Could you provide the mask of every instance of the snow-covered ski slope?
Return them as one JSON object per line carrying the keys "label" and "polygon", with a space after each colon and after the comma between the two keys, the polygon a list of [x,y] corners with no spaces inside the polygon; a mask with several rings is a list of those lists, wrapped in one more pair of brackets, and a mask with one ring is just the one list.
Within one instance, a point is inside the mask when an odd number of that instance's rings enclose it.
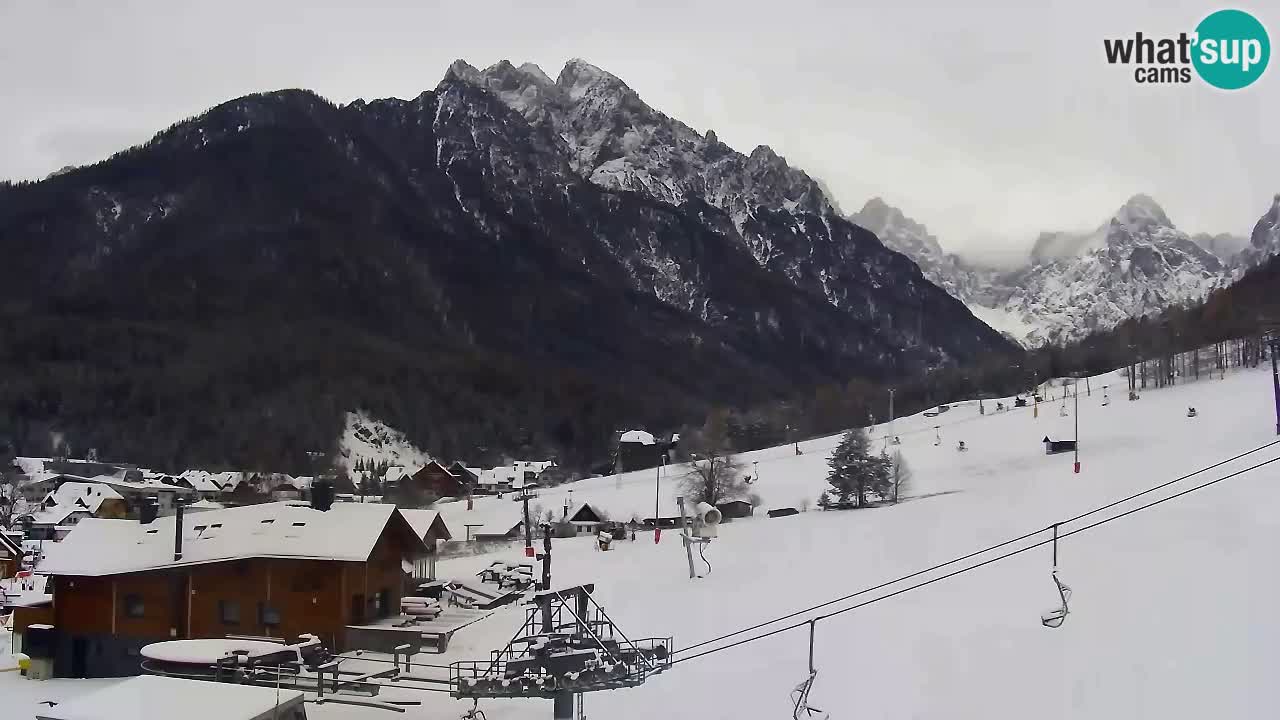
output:
{"label": "snow-covered ski slope", "polygon": [[[1060,630],[1042,628],[1039,615],[1058,604],[1046,546],[817,623],[818,676],[810,701],[836,718],[1143,718],[1274,717],[1280,704],[1280,619],[1272,610],[1280,585],[1274,571],[1280,547],[1280,467],[1278,462],[1063,540],[1060,549],[1060,575],[1075,591],[1070,614]],[[1027,409],[979,416],[976,403],[961,403],[940,417],[899,419],[896,429],[916,476],[912,499],[893,507],[734,521],[706,551],[715,571],[691,582],[678,538],[670,532],[656,548],[650,534],[607,553],[596,552],[588,538],[556,541],[554,583],[596,582],[597,596],[630,637],[674,634],[678,648],[853,592],[1032,531],[1277,439],[1269,373],[1258,369],[1143,393],[1139,402],[1126,401],[1121,377],[1094,378],[1092,396],[1080,396],[1081,475],[1073,475],[1071,455],[1045,456],[1040,439],[1071,437],[1074,417],[1059,417],[1059,402],[1041,404],[1038,419]],[[677,665],[642,688],[587,696],[588,715],[613,719],[667,717],[762,718],[790,716],[789,690],[806,677],[807,635],[803,628]],[[766,509],[818,495],[833,438],[803,443],[799,458],[789,446],[746,454],[746,461],[758,460]],[[589,480],[549,492],[539,499],[550,507],[571,486],[576,499],[598,503],[617,517],[633,510],[651,515],[654,473]],[[1064,533],[1095,520],[1280,455],[1280,445],[1272,447],[1063,529]],[[515,628],[515,614],[486,620],[455,652],[499,646]],[[548,702],[493,703],[490,719],[546,717]],[[443,574],[467,575],[497,557],[516,560],[519,549],[442,563]],[[796,618],[809,619],[901,588],[894,586]],[[1101,407],[1101,384],[1110,383],[1110,405]],[[934,446],[934,424],[941,425],[942,445]],[[960,439],[972,449],[963,455],[954,449]],[[1199,418],[1185,418],[1187,406],[1196,406]]]}

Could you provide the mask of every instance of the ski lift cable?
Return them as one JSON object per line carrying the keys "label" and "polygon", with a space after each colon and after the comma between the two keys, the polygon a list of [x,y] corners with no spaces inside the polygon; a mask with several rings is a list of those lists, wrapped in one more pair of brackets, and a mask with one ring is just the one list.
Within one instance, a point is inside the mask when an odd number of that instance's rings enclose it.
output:
{"label": "ski lift cable", "polygon": [[[997,556],[894,591],[811,619],[816,622],[858,609],[1009,558],[1054,542],[1053,537],[1027,545]],[[1059,540],[1094,529],[1102,525],[1181,497],[1196,491],[1239,476],[1279,461],[1278,456],[1248,467],[1202,483],[1176,493],[1147,503],[1059,535]],[[806,620],[779,628],[672,661],[672,665],[703,657],[805,626],[811,621]],[[957,562],[956,560],[891,581],[815,607],[809,610],[798,611],[789,616],[778,618],[751,628],[733,632],[719,639],[725,639],[827,606],[841,602],[845,600]],[[687,647],[685,651],[717,642],[718,638]],[[1050,526],[1018,539],[1027,539],[1052,529]],[[970,554],[968,558],[989,551],[989,549]],[[1001,544],[1003,546],[1018,541],[1014,539]],[[1280,443],[1276,441],[1264,447]]]}
{"label": "ski lift cable", "polygon": [[[935,565],[852,593],[823,603],[806,608],[714,638],[673,651],[673,655],[684,653],[783,621],[827,607],[973,558],[1033,537],[1050,529],[1046,527],[1038,529],[950,560]],[[1280,444],[1280,440],[1276,440],[1247,451],[1134,494],[1082,513],[1059,523],[1063,524],[1072,523],[1195,476]]]}

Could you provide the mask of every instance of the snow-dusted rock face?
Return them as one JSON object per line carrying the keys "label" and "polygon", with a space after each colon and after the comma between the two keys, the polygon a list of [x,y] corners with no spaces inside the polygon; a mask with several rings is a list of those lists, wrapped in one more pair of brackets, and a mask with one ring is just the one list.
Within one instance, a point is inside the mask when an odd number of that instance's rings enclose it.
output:
{"label": "snow-dusted rock face", "polygon": [[[906,216],[897,208],[878,197],[870,199],[859,212],[848,217],[850,221],[873,232],[886,246],[915,260],[926,278],[967,304],[989,299],[999,272],[992,269],[975,266],[967,263],[956,255],[945,252],[937,240],[924,225]],[[997,330],[1005,329],[994,325]]]}
{"label": "snow-dusted rock face", "polygon": [[1276,194],[1270,208],[1259,220],[1253,228],[1248,247],[1244,248],[1234,260],[1234,264],[1237,275],[1280,253],[1280,194]]}
{"label": "snow-dusted rock face", "polygon": [[803,210],[824,215],[831,207],[817,182],[798,169],[792,168],[768,146],[759,146],[746,156],[721,143],[711,130],[704,135],[650,107],[618,77],[576,58],[567,63],[555,81],[531,62],[517,67],[505,60],[481,71],[459,60],[450,67],[450,75],[487,89],[533,124],[550,129],[568,148],[574,170],[601,187],[634,191],[677,205],[695,196],[733,214],[739,220],[757,206]]}
{"label": "snow-dusted rock face", "polygon": [[[671,207],[731,244],[735,258],[713,262],[711,247],[672,241],[650,231],[598,233],[599,245],[574,250],[588,267],[599,266],[600,246],[625,268],[632,288],[714,324],[741,321],[744,309],[725,297],[727,288],[748,277],[730,268],[742,252],[773,279],[770,283],[734,290],[759,295],[778,281],[853,319],[867,330],[843,340],[851,351],[895,363],[877,337],[885,334],[915,347],[937,346],[936,341],[907,339],[915,335],[966,336],[965,345],[1002,344],[998,337],[923,278],[909,260],[887,248],[834,211],[819,182],[789,165],[770,148],[759,145],[747,156],[721,143],[711,130],[704,135],[650,107],[619,78],[581,60],[567,63],[554,81],[536,65],[501,62],[482,70],[456,60],[437,89],[436,123],[443,128],[450,118],[463,114],[467,131],[454,142],[439,128],[440,165],[447,168],[461,152],[469,156],[468,164],[489,164],[486,179],[501,179],[512,174],[507,165],[530,169],[501,191],[518,207],[532,186],[553,194],[572,174],[603,190],[632,192]],[[753,312],[752,325],[776,333],[787,321],[778,311]],[[484,91],[526,122],[498,117],[473,93]],[[953,351],[929,352],[934,363],[958,358]],[[481,127],[488,122],[500,126],[491,133]],[[512,134],[519,138],[509,143],[500,136]]]}
{"label": "snow-dusted rock face", "polygon": [[1154,313],[1175,304],[1199,300],[1227,280],[1223,262],[1181,232],[1162,222],[1137,221],[1118,212],[1107,229],[1105,244],[1075,257],[1043,262],[1006,277],[1002,307],[1034,328],[1024,339],[1030,345],[1076,340],[1093,331],[1109,329],[1127,318]]}
{"label": "snow-dusted rock face", "polygon": [[1229,249],[1239,241],[1228,235],[1191,237],[1176,228],[1162,208],[1148,195],[1136,195],[1094,231],[1042,233],[1033,245],[1029,265],[1007,273],[972,267],[945,251],[925,228],[876,198],[851,219],[876,233],[885,244],[914,258],[928,277],[970,306],[976,316],[1028,346],[1076,340],[1096,330],[1107,330],[1127,318],[1154,313],[1170,305],[1198,300],[1267,257],[1280,253],[1280,198],[1256,225],[1249,247],[1238,253]]}

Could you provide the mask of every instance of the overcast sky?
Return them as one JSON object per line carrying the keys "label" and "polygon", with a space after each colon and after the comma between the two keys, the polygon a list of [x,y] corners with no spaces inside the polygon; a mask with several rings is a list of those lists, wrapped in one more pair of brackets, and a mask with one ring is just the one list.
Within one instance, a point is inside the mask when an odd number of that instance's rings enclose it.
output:
{"label": "overcast sky", "polygon": [[[119,3],[0,0],[0,178],[37,178],[66,165],[90,163],[222,101],[254,91],[305,86],[337,102],[391,96],[408,98],[435,86],[452,60],[461,57],[482,68],[501,59],[535,62],[554,78],[567,58],[581,57],[619,76],[653,106],[746,152],[763,143],[825,182],[848,213],[876,194],[928,226],[948,249],[963,252],[1025,252],[1039,230],[1094,228],[1133,193],[1150,193],[1184,230],[1247,234],[1280,187],[1280,60],[1250,89],[1227,94],[1201,85],[1140,86],[1128,70],[1104,64],[1102,38],[1187,31],[1218,5],[1180,1],[1123,4],[1085,0],[1038,9],[1022,1],[986,4],[873,0],[856,9],[843,2],[720,0],[695,3],[650,0],[430,2],[301,2]],[[1280,44],[1280,10],[1251,8]]]}

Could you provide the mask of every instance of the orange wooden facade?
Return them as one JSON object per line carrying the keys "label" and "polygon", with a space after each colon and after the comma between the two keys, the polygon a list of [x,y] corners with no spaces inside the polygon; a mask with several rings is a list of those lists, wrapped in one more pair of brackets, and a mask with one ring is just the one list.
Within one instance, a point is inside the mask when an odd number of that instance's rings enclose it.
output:
{"label": "orange wooden facade", "polygon": [[306,632],[318,636],[329,648],[344,649],[345,626],[397,614],[406,581],[402,560],[418,556],[421,546],[403,518],[394,514],[365,562],[276,558],[248,558],[106,576],[54,576],[52,618],[48,620],[64,638],[112,638],[134,640],[136,645],[168,639],[211,638],[240,635],[279,637],[291,641]]}

